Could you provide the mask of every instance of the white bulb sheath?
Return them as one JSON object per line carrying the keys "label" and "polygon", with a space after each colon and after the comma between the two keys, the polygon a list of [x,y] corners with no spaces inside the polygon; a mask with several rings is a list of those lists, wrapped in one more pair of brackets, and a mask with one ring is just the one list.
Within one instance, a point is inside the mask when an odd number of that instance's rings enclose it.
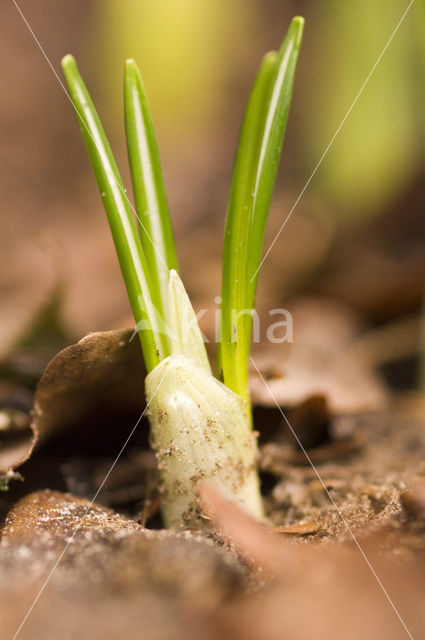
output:
{"label": "white bulb sheath", "polygon": [[203,523],[198,504],[196,492],[197,482],[202,479],[211,480],[224,494],[244,507],[247,512],[257,519],[261,519],[263,515],[257,470],[257,451],[256,436],[250,426],[241,398],[186,356],[178,354],[167,357],[148,374],[145,384],[146,396],[149,403],[149,415],[152,445],[157,457],[163,518],[167,527],[182,528],[200,527]]}

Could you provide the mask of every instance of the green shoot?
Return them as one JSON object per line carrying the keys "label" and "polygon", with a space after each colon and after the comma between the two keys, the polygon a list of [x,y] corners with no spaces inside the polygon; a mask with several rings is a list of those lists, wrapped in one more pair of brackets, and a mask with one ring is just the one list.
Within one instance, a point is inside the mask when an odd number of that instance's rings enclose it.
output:
{"label": "green shoot", "polygon": [[219,365],[224,383],[231,389],[240,395],[249,407],[248,372],[252,319],[258,273],[262,252],[265,227],[277,171],[291,100],[297,62],[301,44],[304,22],[303,18],[298,17],[293,19],[287,34],[276,57],[272,52],[265,57],[259,71],[249,99],[242,126],[236,156],[224,238],[221,321],[221,341],[219,357]]}
{"label": "green shoot", "polygon": [[169,526],[204,526],[197,500],[197,482],[202,478],[212,478],[224,492],[238,501],[256,518],[263,519],[263,513],[257,468],[257,433],[251,428],[248,383],[248,365],[253,309],[265,227],[287,121],[304,22],[302,18],[294,18],[279,52],[267,54],[263,60],[247,105],[236,155],[224,240],[221,323],[221,341],[218,358],[224,384],[213,376],[195,313],[177,272],[177,261],[166,195],[155,134],[140,74],[134,60],[126,61],[124,95],[127,146],[139,225],[138,229],[104,129],[72,56],[66,56],[62,63],[72,100],[104,204],[139,333],[148,374],[145,381],[145,393],[148,400],[152,442],[157,458],[164,521]]}
{"label": "green shoot", "polygon": [[124,93],[125,121],[128,153],[137,215],[142,224],[139,229],[144,253],[148,264],[153,266],[151,273],[153,287],[159,293],[161,300],[161,313],[165,315],[167,307],[167,294],[170,269],[178,269],[176,252],[157,143],[149,108],[140,73],[134,60],[127,60],[125,68]]}
{"label": "green shoot", "polygon": [[148,265],[126,193],[105,132],[90,96],[78,70],[75,60],[70,54],[62,59],[62,65],[84,141],[88,152],[108,219],[135,320],[137,324],[146,366],[150,372],[168,353],[168,339],[161,326],[161,318],[157,310],[163,308],[160,292],[152,280],[152,267]]}

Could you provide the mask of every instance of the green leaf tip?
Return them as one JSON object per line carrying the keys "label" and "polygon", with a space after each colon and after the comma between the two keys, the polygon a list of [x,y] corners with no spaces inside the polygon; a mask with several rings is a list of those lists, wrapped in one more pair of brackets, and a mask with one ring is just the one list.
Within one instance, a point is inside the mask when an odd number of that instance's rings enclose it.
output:
{"label": "green leaf tip", "polygon": [[277,51],[273,50],[272,50],[264,54],[262,62],[266,65],[272,65],[276,62],[277,58]]}
{"label": "green leaf tip", "polygon": [[305,22],[305,18],[302,16],[294,16],[291,22],[291,25],[294,25],[299,28],[304,28]]}
{"label": "green leaf tip", "polygon": [[134,58],[128,58],[125,62],[124,67],[124,71],[125,77],[132,76],[140,76],[140,72],[137,64]]}
{"label": "green leaf tip", "polygon": [[290,34],[294,31],[296,32],[299,38],[298,44],[301,44],[301,39],[302,37],[305,24],[305,18],[301,16],[296,16],[292,18],[288,32]]}
{"label": "green leaf tip", "polygon": [[62,58],[61,63],[62,69],[64,70],[70,66],[76,66],[76,61],[73,55],[71,54],[67,54]]}

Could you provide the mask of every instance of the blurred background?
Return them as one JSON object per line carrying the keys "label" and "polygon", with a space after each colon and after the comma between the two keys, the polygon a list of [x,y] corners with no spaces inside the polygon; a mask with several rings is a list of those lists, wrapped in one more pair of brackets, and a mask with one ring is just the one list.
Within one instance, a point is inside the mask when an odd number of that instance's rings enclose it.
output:
{"label": "blurred background", "polygon": [[[278,47],[293,14],[305,15],[306,27],[281,165],[267,233],[266,248],[282,224],[384,48],[408,4],[406,0],[358,0],[354,3],[331,0],[109,0],[21,0],[19,6],[60,78],[60,58],[69,51],[74,54],[108,132],[125,184],[130,185],[125,148],[122,100],[123,65],[126,58],[135,57],[144,78],[158,137],[184,281],[196,306],[210,309],[201,322],[206,335],[212,336],[216,296],[220,293],[220,253],[234,151],[245,102],[263,52]],[[338,330],[332,327],[350,326],[349,335],[370,365],[380,367],[390,382],[399,388],[415,388],[420,380],[421,308],[425,275],[425,5],[418,0],[408,13],[263,266],[259,282],[258,310],[285,306],[309,326],[324,323],[330,343]],[[35,344],[44,358],[91,331],[132,326],[129,307],[101,202],[69,101],[13,3],[7,0],[0,5],[2,30],[0,64],[3,89],[0,102],[0,170],[2,229],[0,236],[0,353],[10,370],[19,366],[35,377],[40,366],[28,357],[28,347]],[[298,335],[305,335],[302,323]]]}

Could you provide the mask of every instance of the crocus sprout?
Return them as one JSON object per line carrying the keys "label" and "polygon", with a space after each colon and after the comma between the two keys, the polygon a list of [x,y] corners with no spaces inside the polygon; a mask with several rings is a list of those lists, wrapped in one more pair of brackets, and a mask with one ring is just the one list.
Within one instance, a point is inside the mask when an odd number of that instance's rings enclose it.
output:
{"label": "crocus sprout", "polygon": [[111,230],[137,327],[148,374],[145,383],[152,442],[157,458],[163,518],[166,526],[176,528],[205,526],[199,511],[196,487],[199,480],[211,480],[230,498],[238,502],[255,518],[262,519],[263,513],[257,468],[257,441],[252,422],[248,379],[252,318],[249,312],[253,310],[265,228],[287,122],[304,24],[303,18],[295,17],[279,50],[266,54],[260,66],[245,111],[235,158],[225,231],[222,272],[221,336],[217,351],[217,378],[213,375],[194,311],[178,274],[178,265],[157,143],[143,83],[136,62],[128,60],[125,67],[124,102],[127,146],[136,208],[130,204],[105,132],[73,57],[69,54],[63,58],[62,65],[77,119],[86,145]]}

